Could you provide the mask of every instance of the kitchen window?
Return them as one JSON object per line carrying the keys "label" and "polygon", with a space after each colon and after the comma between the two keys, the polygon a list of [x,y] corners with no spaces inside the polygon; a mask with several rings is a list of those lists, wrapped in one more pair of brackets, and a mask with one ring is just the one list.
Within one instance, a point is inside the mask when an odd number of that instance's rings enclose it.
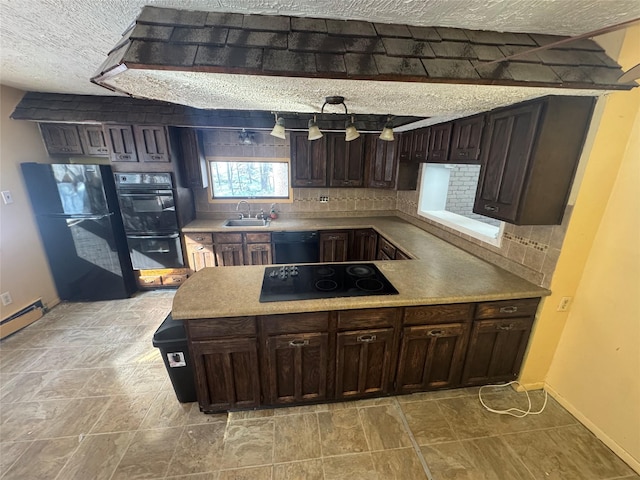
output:
{"label": "kitchen window", "polygon": [[209,192],[211,201],[219,201],[245,199],[269,199],[286,200],[292,198],[290,176],[290,158],[257,158],[235,157],[208,157],[207,161],[209,170],[210,182]]}
{"label": "kitchen window", "polygon": [[473,209],[480,171],[480,165],[474,164],[427,164],[423,164],[419,199],[418,204],[418,214],[433,221],[490,244],[500,247],[504,222],[475,213]]}

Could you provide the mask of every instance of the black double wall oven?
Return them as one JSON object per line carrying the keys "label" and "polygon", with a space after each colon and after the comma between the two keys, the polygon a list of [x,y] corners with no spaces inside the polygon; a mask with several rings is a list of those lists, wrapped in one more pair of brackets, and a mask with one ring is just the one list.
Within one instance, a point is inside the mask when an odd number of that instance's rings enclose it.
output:
{"label": "black double wall oven", "polygon": [[184,268],[184,261],[181,245],[178,216],[176,210],[174,186],[171,173],[115,173],[115,179],[117,192],[133,268],[137,270],[173,268]]}

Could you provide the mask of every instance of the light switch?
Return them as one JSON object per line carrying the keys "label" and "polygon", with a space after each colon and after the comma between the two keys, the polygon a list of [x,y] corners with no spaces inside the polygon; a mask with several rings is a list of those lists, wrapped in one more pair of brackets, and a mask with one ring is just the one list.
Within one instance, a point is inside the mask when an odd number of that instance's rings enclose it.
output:
{"label": "light switch", "polygon": [[13,198],[11,192],[7,190],[8,191],[2,191],[1,193],[4,204],[12,204],[13,202]]}

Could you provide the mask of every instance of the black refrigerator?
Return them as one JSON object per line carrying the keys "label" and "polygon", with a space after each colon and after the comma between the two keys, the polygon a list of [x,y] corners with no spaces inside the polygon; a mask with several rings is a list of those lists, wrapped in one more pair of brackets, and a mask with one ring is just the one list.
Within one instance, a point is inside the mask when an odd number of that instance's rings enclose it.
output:
{"label": "black refrigerator", "polygon": [[54,164],[22,163],[21,167],[44,247],[59,296],[62,300],[79,301],[93,301],[128,298],[137,290],[121,216],[116,194],[112,169],[106,165]]}

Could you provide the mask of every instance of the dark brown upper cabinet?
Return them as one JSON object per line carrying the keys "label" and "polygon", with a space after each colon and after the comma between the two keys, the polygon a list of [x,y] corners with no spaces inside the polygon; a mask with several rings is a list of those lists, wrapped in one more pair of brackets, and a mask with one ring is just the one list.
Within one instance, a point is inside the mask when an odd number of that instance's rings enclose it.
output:
{"label": "dark brown upper cabinet", "polygon": [[518,225],[549,225],[561,223],[572,183],[593,111],[594,101],[591,97],[570,97],[553,96],[498,110],[488,114],[481,155],[481,172],[473,212]]}
{"label": "dark brown upper cabinet", "polygon": [[101,125],[79,125],[78,130],[82,146],[85,154],[92,156],[108,156],[109,152],[104,133]]}
{"label": "dark brown upper cabinet", "polygon": [[398,158],[395,153],[396,143],[382,140],[379,139],[378,135],[367,135],[365,141],[365,186],[372,188],[386,188],[391,189],[395,188],[398,168]]}
{"label": "dark brown upper cabinet", "polygon": [[429,145],[427,159],[428,162],[446,162],[449,156],[449,150],[452,128],[452,123],[443,123],[445,124],[434,125],[430,127],[430,134],[428,142]]}
{"label": "dark brown upper cabinet", "polygon": [[292,187],[323,187],[327,185],[327,135],[317,140],[309,141],[307,132],[291,132],[291,139]]}
{"label": "dark brown upper cabinet", "polygon": [[419,163],[427,161],[429,145],[429,141],[431,133],[431,128],[422,128],[413,131],[411,154],[410,161]]}
{"label": "dark brown upper cabinet", "polygon": [[349,142],[345,141],[344,133],[330,133],[326,135],[328,143],[329,160],[329,186],[334,187],[362,187],[364,182],[364,138],[362,135],[358,138]]}
{"label": "dark brown upper cabinet", "polygon": [[165,127],[161,126],[135,125],[133,128],[135,143],[138,155],[139,161],[144,162],[170,162],[170,157],[169,146]]}
{"label": "dark brown upper cabinet", "polygon": [[408,131],[396,135],[397,149],[397,157],[400,162],[408,162],[412,160],[413,139],[414,131]]}
{"label": "dark brown upper cabinet", "polygon": [[60,124],[52,124],[42,123],[40,127],[45,146],[50,155],[80,155],[84,154],[79,134],[76,125]]}
{"label": "dark brown upper cabinet", "polygon": [[138,160],[132,125],[103,125],[106,141],[110,151],[110,160],[113,162],[137,162]]}
{"label": "dark brown upper cabinet", "polygon": [[481,141],[484,124],[484,115],[460,119],[453,122],[453,126],[449,156],[449,163],[479,163]]}
{"label": "dark brown upper cabinet", "polygon": [[184,186],[189,188],[198,189],[207,188],[209,184],[207,167],[204,152],[203,139],[202,132],[198,130],[189,128],[173,128],[171,131],[172,135],[171,139],[179,146],[179,151],[181,155],[182,178]]}

